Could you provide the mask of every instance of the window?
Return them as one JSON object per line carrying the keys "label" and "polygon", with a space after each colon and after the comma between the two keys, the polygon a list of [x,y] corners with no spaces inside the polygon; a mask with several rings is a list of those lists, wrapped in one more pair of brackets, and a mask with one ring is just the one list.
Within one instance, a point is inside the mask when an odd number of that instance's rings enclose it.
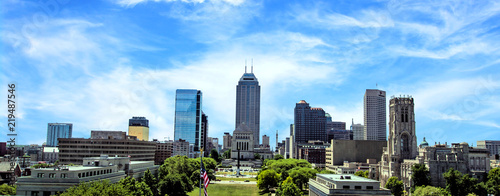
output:
{"label": "window", "polygon": [[355,186],[355,189],[361,189],[361,186]]}
{"label": "window", "polygon": [[39,196],[39,192],[37,191],[32,191],[31,194],[31,196]]}
{"label": "window", "polygon": [[[63,173],[62,175],[61,173],[61,178],[67,178],[67,174]],[[80,178],[80,173],[79,176]]]}
{"label": "window", "polygon": [[49,173],[49,178],[55,178],[55,173]]}
{"label": "window", "polygon": [[367,186],[366,189],[369,190],[373,190],[373,186]]}
{"label": "window", "polygon": [[43,178],[44,177],[44,173],[38,173],[37,176],[37,178]]}
{"label": "window", "polygon": [[80,172],[78,175],[78,178],[81,178],[82,176],[82,174]]}
{"label": "window", "polygon": [[348,186],[344,185],[343,188],[344,189],[350,189],[350,186]]}

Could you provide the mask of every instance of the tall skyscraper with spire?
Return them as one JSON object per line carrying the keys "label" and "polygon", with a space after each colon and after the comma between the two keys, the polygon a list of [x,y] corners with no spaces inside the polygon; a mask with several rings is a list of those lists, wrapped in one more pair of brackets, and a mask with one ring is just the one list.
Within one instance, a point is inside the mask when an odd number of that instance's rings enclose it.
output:
{"label": "tall skyscraper with spire", "polygon": [[236,88],[236,117],[235,130],[241,123],[245,123],[250,129],[253,133],[254,137],[254,147],[258,147],[260,143],[259,139],[260,131],[260,87],[257,79],[253,73],[253,65],[251,68],[251,72],[247,74],[247,68],[245,65],[245,72],[240,79]]}

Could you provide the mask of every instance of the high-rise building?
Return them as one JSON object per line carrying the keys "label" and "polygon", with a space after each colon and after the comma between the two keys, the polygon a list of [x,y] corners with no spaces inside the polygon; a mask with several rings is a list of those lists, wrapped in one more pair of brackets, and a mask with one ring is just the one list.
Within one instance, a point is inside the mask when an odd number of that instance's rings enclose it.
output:
{"label": "high-rise building", "polygon": [[322,141],[327,142],[326,127],[326,122],[325,111],[321,108],[311,108],[307,102],[303,100],[297,103],[294,112],[294,143],[306,143],[310,140],[318,140]]}
{"label": "high-rise building", "polygon": [[129,126],[128,135],[132,136],[136,136],[138,140],[142,140],[147,141],[149,140],[149,120],[148,120],[144,117],[132,117],[132,119],[129,119]]}
{"label": "high-rise building", "polygon": [[176,92],[175,118],[174,127],[174,140],[178,141],[181,139],[194,145],[194,151],[199,151],[203,146],[203,139],[202,128],[202,93],[200,90],[186,89],[177,89]]}
{"label": "high-rise building", "polygon": [[364,140],[365,137],[364,132],[364,125],[362,125],[358,123],[359,124],[354,124],[354,120],[353,122],[352,120],[351,129],[353,133],[353,140]]}
{"label": "high-rise building", "polygon": [[200,143],[201,147],[204,151],[204,156],[208,156],[210,152],[208,149],[208,139],[207,141],[208,135],[208,116],[204,113],[202,111],[201,126],[201,139]]}
{"label": "high-rise building", "polygon": [[59,146],[58,145],[58,138],[71,138],[72,136],[72,124],[70,123],[48,123],[47,135],[46,146],[53,147]]}
{"label": "high-rise building", "polygon": [[260,123],[260,87],[257,79],[253,73],[253,66],[251,73],[247,73],[245,66],[245,72],[238,82],[236,94],[236,118],[235,129],[241,125],[239,124],[245,123],[250,129],[253,133],[254,137],[254,141],[253,147],[259,147]]}
{"label": "high-rise building", "polygon": [[364,124],[365,140],[386,140],[386,92],[381,90],[373,89],[367,89],[364,96]]}
{"label": "high-rise building", "polygon": [[480,148],[487,148],[490,152],[490,156],[496,157],[494,156],[497,156],[498,157],[500,153],[500,141],[498,140],[484,140],[480,141],[477,141],[477,147]]}
{"label": "high-rise building", "polygon": [[269,141],[270,137],[266,135],[263,135],[262,138],[262,145],[264,148],[268,148],[270,147],[269,145]]}
{"label": "high-rise building", "polygon": [[231,134],[229,132],[225,132],[223,138],[223,147],[224,151],[231,149],[232,143],[231,145],[232,138]]}

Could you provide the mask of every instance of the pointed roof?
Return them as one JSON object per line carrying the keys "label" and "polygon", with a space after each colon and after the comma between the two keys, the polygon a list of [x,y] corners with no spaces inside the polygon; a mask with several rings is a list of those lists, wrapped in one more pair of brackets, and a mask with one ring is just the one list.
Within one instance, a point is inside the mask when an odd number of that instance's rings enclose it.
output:
{"label": "pointed roof", "polygon": [[235,130],[235,132],[252,132],[250,128],[244,123],[246,122],[242,122]]}

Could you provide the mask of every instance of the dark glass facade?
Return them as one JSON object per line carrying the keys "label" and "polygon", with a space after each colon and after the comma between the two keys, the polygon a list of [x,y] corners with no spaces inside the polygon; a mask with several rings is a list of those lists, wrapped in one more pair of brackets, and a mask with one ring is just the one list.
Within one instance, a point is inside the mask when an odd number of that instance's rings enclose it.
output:
{"label": "dark glass facade", "polygon": [[325,111],[320,108],[311,108],[308,103],[303,100],[296,104],[294,112],[294,129],[295,133],[294,137],[296,143],[306,143],[309,141],[319,140],[324,142],[328,142],[326,132],[326,122]]}
{"label": "dark glass facade", "polygon": [[149,127],[149,120],[148,120],[144,117],[132,117],[132,119],[129,119],[129,126],[138,126]]}
{"label": "dark glass facade", "polygon": [[198,90],[188,89],[177,89],[176,94],[175,114],[174,131],[174,138],[176,142],[180,139],[185,140],[191,144],[194,144],[194,151],[199,151],[202,146],[201,120],[202,120],[201,116],[202,112],[201,108],[202,106],[202,92]]}
{"label": "dark glass facade", "polygon": [[245,123],[253,133],[254,141],[254,147],[258,147],[260,143],[259,144],[260,128],[260,88],[259,83],[257,79],[253,73],[244,73],[237,85],[236,106],[236,117],[235,128],[237,128],[241,123]]}
{"label": "dark glass facade", "polygon": [[58,145],[58,138],[71,138],[72,136],[72,124],[70,123],[50,123],[48,124],[47,137],[46,146],[53,147],[59,146]]}

